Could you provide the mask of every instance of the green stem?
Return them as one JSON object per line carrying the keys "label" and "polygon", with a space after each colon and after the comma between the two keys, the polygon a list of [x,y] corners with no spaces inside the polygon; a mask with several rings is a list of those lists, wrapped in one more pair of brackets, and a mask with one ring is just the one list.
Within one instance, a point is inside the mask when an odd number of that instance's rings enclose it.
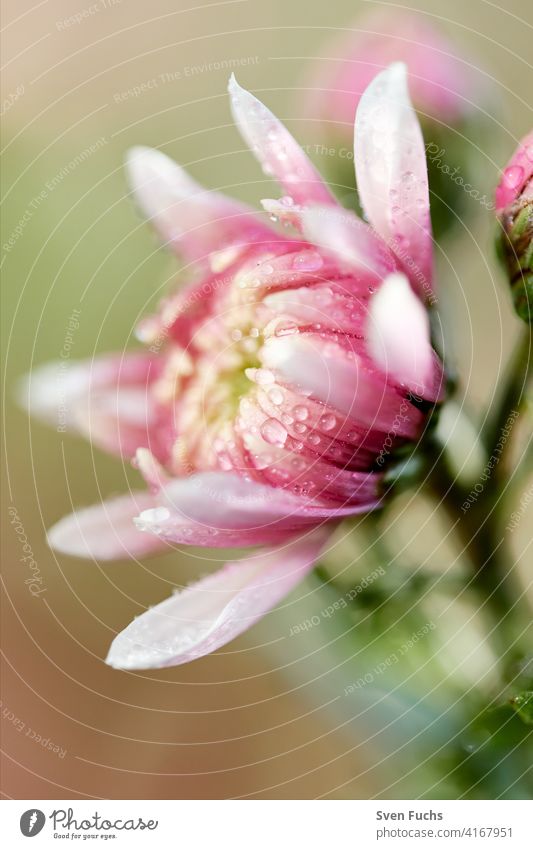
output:
{"label": "green stem", "polygon": [[457,531],[472,565],[472,586],[484,600],[484,609],[492,614],[494,640],[499,656],[506,662],[519,653],[517,642],[520,631],[529,620],[513,570],[513,558],[505,539],[502,510],[509,481],[507,458],[511,437],[511,429],[526,399],[526,391],[532,375],[532,338],[530,328],[525,328],[510,362],[504,388],[482,433],[482,439],[487,451],[486,479],[481,492],[475,491],[475,498],[452,476],[446,460],[445,449],[437,445],[431,445],[433,464],[428,483],[447,511]]}
{"label": "green stem", "polygon": [[498,521],[498,491],[485,489],[475,503],[471,504],[467,501],[468,494],[455,480],[449,470],[443,450],[439,445],[439,453],[435,457],[428,485],[446,510],[455,527],[472,567],[471,586],[484,601],[483,609],[492,633],[492,641],[498,656],[507,664],[521,654],[517,643],[518,637],[527,619],[520,597],[520,589],[516,585],[512,568],[512,555],[507,551]]}
{"label": "green stem", "polygon": [[518,413],[526,397],[526,390],[533,374],[533,338],[531,328],[526,326],[511,358],[503,391],[496,405],[494,414],[489,418],[485,427],[482,432],[482,440],[490,457],[497,448],[507,424],[514,413]]}

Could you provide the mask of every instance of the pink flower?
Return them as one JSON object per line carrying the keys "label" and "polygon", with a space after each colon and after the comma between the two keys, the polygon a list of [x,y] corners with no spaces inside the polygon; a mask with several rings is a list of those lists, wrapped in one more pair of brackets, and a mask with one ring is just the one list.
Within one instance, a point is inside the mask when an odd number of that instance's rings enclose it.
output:
{"label": "pink flower", "polygon": [[355,108],[362,94],[378,72],[394,61],[405,61],[409,70],[409,88],[413,103],[422,118],[432,120],[441,126],[458,124],[472,109],[473,67],[459,58],[455,47],[421,15],[397,9],[378,9],[357,19],[352,30],[345,32],[324,50],[324,59],[318,62],[310,82],[311,91],[307,112],[315,117],[332,123],[332,129],[339,137],[350,136]]}
{"label": "pink flower", "polygon": [[[138,202],[166,244],[181,256],[193,272],[190,285],[164,300],[158,313],[143,321],[138,331],[149,352],[104,357],[72,368],[62,386],[71,425],[107,450],[134,460],[148,487],[62,518],[49,532],[50,544],[59,552],[101,559],[144,555],[175,543],[215,547],[270,546],[222,569],[136,618],[113,642],[107,663],[125,669],[171,666],[197,658],[228,642],[266,613],[314,567],[335,525],[344,517],[375,509],[381,503],[383,471],[390,445],[416,441],[424,431],[428,410],[441,397],[442,367],[430,344],[428,315],[421,298],[432,298],[432,256],[426,167],[421,132],[408,96],[405,67],[397,63],[379,75],[367,89],[357,113],[355,157],[362,198],[372,227],[339,206],[295,140],[267,108],[232,79],[229,87],[235,123],[263,166],[284,188],[284,198],[262,202],[272,216],[288,226],[278,231],[247,205],[202,188],[161,152],[140,148],[131,151],[127,168]],[[50,366],[31,377],[31,410],[51,419],[56,413]]]}

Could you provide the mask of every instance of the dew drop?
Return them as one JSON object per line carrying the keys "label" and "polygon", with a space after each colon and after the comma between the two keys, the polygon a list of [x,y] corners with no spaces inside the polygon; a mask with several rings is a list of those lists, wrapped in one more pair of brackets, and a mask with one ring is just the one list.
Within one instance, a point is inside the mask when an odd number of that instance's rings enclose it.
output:
{"label": "dew drop", "polygon": [[315,271],[319,269],[323,266],[323,261],[319,254],[313,251],[306,251],[298,254],[293,261],[293,268],[303,271]]}
{"label": "dew drop", "polygon": [[518,187],[524,176],[524,169],[520,166],[512,166],[505,169],[503,177],[506,187],[513,189]]}
{"label": "dew drop", "polygon": [[335,417],[331,414],[326,414],[320,418],[319,423],[322,428],[327,431],[331,430],[335,427],[336,423]]}
{"label": "dew drop", "polygon": [[145,510],[141,512],[139,518],[144,521],[152,523],[158,523],[166,521],[170,516],[170,511],[165,507],[156,507]]}
{"label": "dew drop", "polygon": [[295,417],[297,421],[301,422],[306,421],[309,415],[309,411],[304,405],[299,405],[294,408],[293,412]]}
{"label": "dew drop", "polygon": [[270,400],[274,405],[278,406],[282,404],[284,399],[283,393],[279,388],[274,388],[269,391],[268,396]]}
{"label": "dew drop", "polygon": [[267,443],[282,446],[285,444],[287,437],[287,432],[281,423],[275,419],[269,417],[261,426],[260,432],[262,437]]}

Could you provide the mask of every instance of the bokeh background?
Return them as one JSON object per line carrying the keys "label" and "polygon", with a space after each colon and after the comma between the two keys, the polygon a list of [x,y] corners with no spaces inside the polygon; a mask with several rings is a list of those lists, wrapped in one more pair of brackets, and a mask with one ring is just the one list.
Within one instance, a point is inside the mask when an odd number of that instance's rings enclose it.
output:
{"label": "bokeh background", "polygon": [[[77,440],[31,421],[15,402],[17,379],[37,365],[61,355],[72,311],[80,311],[68,352],[72,360],[137,346],[132,332],[139,317],[155,305],[177,268],[139,219],[126,186],[122,164],[125,149],[135,144],[153,145],[174,156],[202,182],[252,202],[275,195],[231,124],[226,92],[228,60],[238,60],[238,80],[266,100],[305,145],[321,142],[319,126],[303,121],[298,109],[305,68],[315,57],[324,56],[333,32],[351,27],[359,11],[401,4],[333,0],[329,2],[236,0],[206,3],[183,0],[46,0],[23,3],[5,0],[3,19],[3,245],[22,217],[27,218],[17,243],[2,252],[5,399],[4,554],[2,734],[4,795],[15,798],[354,798],[458,795],[451,764],[438,759],[439,742],[424,736],[427,725],[438,721],[443,736],[456,733],[449,719],[453,684],[491,686],[492,656],[484,642],[475,606],[454,596],[453,580],[464,568],[445,522],[427,497],[401,496],[387,530],[396,547],[450,577],[452,588],[428,595],[417,622],[435,622],[443,650],[428,638],[425,648],[452,686],[442,691],[425,680],[424,659],[416,652],[400,672],[411,684],[397,691],[392,671],[373,687],[346,697],[344,688],[390,654],[414,629],[399,602],[382,625],[392,641],[365,655],[365,625],[355,629],[335,614],[307,633],[290,636],[291,627],[322,610],[332,600],[313,578],[249,633],[216,654],[188,666],[149,673],[121,673],[102,663],[113,635],[149,605],[217,566],[222,553],[185,549],[139,563],[100,564],[55,556],[45,544],[45,529],[66,513],[136,484],[136,471]],[[482,189],[489,194],[511,152],[531,124],[531,5],[527,0],[426,2],[408,4],[439,25],[473,66],[484,68],[491,93],[480,155]],[[465,226],[459,227],[440,260],[440,288],[445,291],[457,368],[468,405],[476,417],[490,403],[518,329],[492,252],[493,222],[488,211],[478,207]],[[356,533],[333,550],[330,569],[350,569],[355,583],[376,565]],[[33,598],[26,582],[29,572],[9,511],[15,510],[41,574],[43,592]],[[533,514],[530,507],[512,540],[521,556],[523,586],[532,578],[526,549]],[[86,9],[86,17],[66,26],[65,19]]]}

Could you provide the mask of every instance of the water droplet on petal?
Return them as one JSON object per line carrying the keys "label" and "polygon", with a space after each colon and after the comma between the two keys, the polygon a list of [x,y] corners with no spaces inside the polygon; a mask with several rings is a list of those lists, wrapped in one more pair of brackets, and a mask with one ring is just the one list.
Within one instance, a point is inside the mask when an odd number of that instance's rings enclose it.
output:
{"label": "water droplet on petal", "polygon": [[513,189],[518,187],[524,176],[524,169],[520,166],[512,166],[505,169],[503,177],[505,185],[509,188]]}
{"label": "water droplet on petal", "polygon": [[335,415],[330,414],[326,414],[320,418],[319,423],[322,428],[327,431],[331,430],[335,427],[336,423]]}
{"label": "water droplet on petal", "polygon": [[323,261],[319,254],[314,251],[307,251],[297,254],[293,261],[293,268],[303,271],[315,271],[319,269],[323,266]]}
{"label": "water droplet on petal", "polygon": [[284,399],[283,393],[279,388],[274,388],[268,392],[268,396],[270,400],[274,405],[278,406],[282,404]]}
{"label": "water droplet on petal", "polygon": [[166,521],[170,516],[170,511],[165,507],[156,507],[145,510],[141,512],[139,518],[144,521],[152,523],[158,523]]}
{"label": "water droplet on petal", "polygon": [[282,446],[285,444],[287,437],[287,432],[283,426],[278,420],[269,417],[262,425],[260,430],[262,438],[268,443]]}
{"label": "water droplet on petal", "polygon": [[301,422],[305,421],[308,417],[309,413],[308,409],[302,405],[298,405],[293,409],[294,416],[297,420]]}

